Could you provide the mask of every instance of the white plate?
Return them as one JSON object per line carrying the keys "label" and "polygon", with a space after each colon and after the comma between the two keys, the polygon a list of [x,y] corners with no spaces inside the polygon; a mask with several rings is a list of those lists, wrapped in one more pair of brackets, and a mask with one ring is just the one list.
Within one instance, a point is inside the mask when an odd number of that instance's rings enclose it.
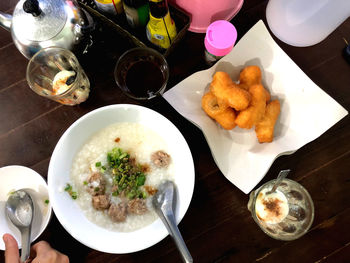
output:
{"label": "white plate", "polygon": [[[7,217],[5,213],[5,204],[11,192],[21,189],[26,189],[31,196],[34,204],[34,214],[31,237],[32,242],[36,240],[45,229],[49,222],[51,217],[51,205],[44,202],[48,199],[48,194],[47,185],[44,179],[38,173],[31,169],[23,166],[13,165],[0,168],[0,182],[1,180],[0,189],[0,233],[1,237],[6,233],[12,234],[18,242],[19,247],[21,247],[21,236],[20,232],[11,222]],[[4,251],[5,247],[3,242],[0,242],[0,249]]]}
{"label": "white plate", "polygon": [[[200,128],[203,132],[206,138],[214,159],[219,168],[226,178],[245,193],[249,193],[265,175],[273,162],[278,156],[292,153],[309,142],[315,139],[348,114],[346,110],[314,83],[309,78],[286,54],[273,40],[263,22],[259,21],[254,27],[247,32],[228,55],[223,58],[208,70],[197,72],[181,82],[164,94],[164,98],[181,114]],[[201,108],[201,98],[208,89],[213,75],[216,71],[225,71],[229,73],[233,80],[238,80],[240,71],[247,65],[258,65],[262,70],[263,84],[270,92],[273,99],[278,98],[281,103],[281,113],[275,128],[275,137],[272,143],[258,144],[254,130],[245,130],[237,127],[230,131],[223,130],[217,123],[207,116]]]}
{"label": "white plate", "polygon": [[157,131],[158,134],[163,137],[168,145],[174,164],[175,171],[174,180],[178,190],[177,208],[175,213],[178,224],[185,214],[189,206],[192,196],[194,188],[194,168],[192,156],[189,148],[184,138],[177,128],[168,120],[157,112],[144,107],[134,105],[122,104],[117,105],[112,105],[100,108],[85,115],[72,124],[62,136],[54,149],[49,166],[48,177],[48,182],[50,201],[54,211],[58,219],[65,229],[78,241],[93,249],[108,253],[128,253],[138,251],[144,249],[153,245],[160,241],[169,234],[160,219],[145,227],[132,232],[121,232],[111,231],[95,224],[88,220],[80,208],[70,196],[61,189],[70,181],[70,171],[74,157],[88,139],[94,134],[100,130],[112,124],[120,122],[126,122],[139,123],[147,127]]}

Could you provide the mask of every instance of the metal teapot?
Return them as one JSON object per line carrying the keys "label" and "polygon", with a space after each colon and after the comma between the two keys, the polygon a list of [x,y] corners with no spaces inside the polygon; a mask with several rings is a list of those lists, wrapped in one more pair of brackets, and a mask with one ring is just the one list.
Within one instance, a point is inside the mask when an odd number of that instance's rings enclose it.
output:
{"label": "metal teapot", "polygon": [[87,45],[86,38],[93,26],[93,22],[91,16],[85,11],[79,7],[75,0],[20,0],[17,4],[14,11],[13,16],[6,14],[0,12],[0,26],[10,31],[14,42],[19,51],[27,58],[29,59],[42,48],[53,46],[61,47],[71,50],[83,48],[84,49],[83,45]]}

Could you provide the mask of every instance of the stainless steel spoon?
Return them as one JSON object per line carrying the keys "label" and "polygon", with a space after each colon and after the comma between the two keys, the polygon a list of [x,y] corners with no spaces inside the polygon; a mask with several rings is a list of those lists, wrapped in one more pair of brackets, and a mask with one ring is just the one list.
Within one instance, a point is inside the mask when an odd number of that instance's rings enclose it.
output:
{"label": "stainless steel spoon", "polygon": [[22,245],[21,256],[21,262],[25,262],[29,258],[30,252],[30,244],[31,228],[33,219],[34,211],[34,207],[32,199],[30,195],[26,191],[22,190],[18,190],[10,195],[6,203],[6,213],[8,217],[15,226],[20,230],[21,234],[21,241]]}
{"label": "stainless steel spoon", "polygon": [[186,246],[179,230],[176,223],[174,213],[174,209],[176,206],[176,192],[174,183],[171,181],[166,181],[160,185],[157,192],[154,196],[152,200],[153,205],[157,213],[166,227],[170,235],[173,239],[181,255],[184,262],[194,262]]}
{"label": "stainless steel spoon", "polygon": [[284,178],[286,178],[286,177],[291,170],[289,169],[287,170],[281,170],[279,173],[275,183],[270,191],[266,192],[266,196],[268,194],[274,193]]}

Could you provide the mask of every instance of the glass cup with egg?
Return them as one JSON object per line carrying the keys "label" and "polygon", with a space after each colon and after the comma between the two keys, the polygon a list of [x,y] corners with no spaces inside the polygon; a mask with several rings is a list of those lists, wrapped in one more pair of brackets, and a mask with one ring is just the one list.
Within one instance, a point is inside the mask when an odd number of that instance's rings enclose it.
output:
{"label": "glass cup with egg", "polygon": [[49,47],[39,50],[30,60],[27,67],[26,76],[27,82],[31,89],[39,95],[50,99],[65,105],[77,105],[84,101],[88,98],[90,90],[90,83],[85,73],[74,54],[70,51],[66,49],[57,47]]}
{"label": "glass cup with egg", "polygon": [[276,181],[277,180],[272,180],[266,183],[256,190],[251,192],[248,204],[248,208],[250,211],[254,220],[266,234],[275,239],[288,241],[297,239],[306,233],[311,226],[314,218],[314,206],[311,197],[305,188],[295,181],[288,179],[283,179],[280,184],[274,192],[270,192]]}

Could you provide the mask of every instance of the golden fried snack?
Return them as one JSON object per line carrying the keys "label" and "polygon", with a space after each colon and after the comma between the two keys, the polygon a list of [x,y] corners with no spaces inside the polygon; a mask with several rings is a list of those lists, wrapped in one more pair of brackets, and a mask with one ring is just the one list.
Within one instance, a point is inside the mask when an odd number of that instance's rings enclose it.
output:
{"label": "golden fried snack", "polygon": [[210,87],[211,92],[220,100],[226,102],[228,105],[236,110],[242,110],[247,108],[251,100],[251,96],[249,92],[241,88],[233,82],[228,74],[224,72],[216,72],[213,77]]}
{"label": "golden fried snack", "polygon": [[271,97],[269,92],[264,88],[265,93],[266,97],[266,102],[270,101]]}
{"label": "golden fried snack", "polygon": [[[238,84],[239,87],[249,91],[249,86],[246,84],[240,84],[242,83]],[[266,102],[270,101],[271,97],[270,98],[270,93],[264,88],[266,95],[265,93],[266,97]]]}
{"label": "golden fried snack", "polygon": [[[262,75],[261,72],[260,68],[257,66],[247,66],[241,71],[239,79],[240,81],[239,86],[244,89],[249,90],[249,87],[256,84],[261,84]],[[266,101],[269,101],[270,99],[270,94],[265,88],[266,96]]]}
{"label": "golden fried snack", "polygon": [[240,88],[248,91],[249,89],[249,85],[243,83],[239,83],[238,86]]}
{"label": "golden fried snack", "polygon": [[249,91],[252,96],[251,102],[249,107],[246,109],[239,112],[235,121],[237,125],[241,128],[249,129],[253,127],[258,121],[260,121],[263,116],[265,112],[266,104],[266,92],[264,88],[261,84],[257,84],[257,85],[250,86]]}
{"label": "golden fried snack", "polygon": [[228,73],[220,71],[217,71],[213,76],[212,80],[211,85],[221,85],[225,86],[230,85],[234,83]]}
{"label": "golden fried snack", "polygon": [[209,116],[218,122],[223,128],[228,130],[232,129],[236,126],[235,121],[236,114],[235,111],[226,104],[223,102],[217,99],[213,93],[209,91],[203,96],[201,101],[203,110],[207,113],[208,117]]}
{"label": "golden fried snack", "polygon": [[215,95],[211,92],[209,91],[202,97],[201,104],[203,109],[207,114],[209,116],[212,118],[215,118],[215,116],[223,112],[228,106],[227,104],[222,101],[218,100]]}
{"label": "golden fried snack", "polygon": [[216,115],[214,119],[221,125],[224,129],[229,130],[233,129],[236,125],[235,122],[236,114],[234,110],[232,108],[228,107],[222,112]]}
{"label": "golden fried snack", "polygon": [[261,121],[259,121],[256,125],[255,130],[259,143],[270,142],[272,142],[273,139],[274,129],[275,124],[280,113],[280,104],[278,100],[274,100],[267,104],[265,113]]}
{"label": "golden fried snack", "polygon": [[255,84],[261,84],[261,82],[262,76],[260,68],[257,66],[246,66],[240,73],[239,80],[241,84],[245,84],[249,86],[251,86]]}

